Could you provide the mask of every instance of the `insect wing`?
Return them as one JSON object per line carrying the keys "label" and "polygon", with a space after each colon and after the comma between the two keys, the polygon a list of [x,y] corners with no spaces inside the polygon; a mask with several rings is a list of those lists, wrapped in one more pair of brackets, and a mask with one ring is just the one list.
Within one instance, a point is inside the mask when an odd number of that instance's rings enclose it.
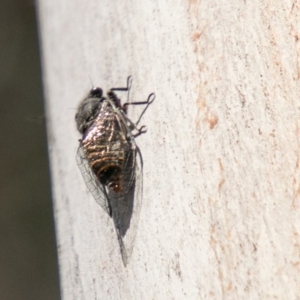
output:
{"label": "insect wing", "polygon": [[[116,231],[120,247],[123,262],[126,267],[132,252],[137,231],[142,202],[143,184],[143,161],[141,153],[135,142],[135,137],[145,132],[144,126],[137,127],[143,114],[156,97],[153,93],[149,95],[147,101],[139,102],[126,103],[122,106],[120,100],[115,93],[115,91],[127,91],[129,96],[129,91],[131,86],[130,75],[127,80],[127,86],[124,88],[112,88],[107,94],[107,98],[103,96],[103,92],[101,88],[93,88],[88,95],[79,106],[75,118],[79,132],[83,134],[77,153],[77,163],[80,169],[86,185],[98,204],[112,217]],[[128,117],[126,113],[128,104],[139,105],[146,105],[137,122],[133,123]],[[136,134],[131,133],[136,130]]]}
{"label": "insect wing", "polygon": [[114,197],[122,197],[127,194],[130,190],[132,185],[135,178],[136,162],[136,153],[137,147],[134,139],[132,135],[131,130],[128,124],[128,119],[126,115],[125,115],[123,111],[117,108],[109,101],[114,111],[116,123],[115,124],[114,132],[118,132],[118,134],[121,138],[124,152],[124,160],[122,168],[122,172],[123,190],[118,195],[114,195]]}
{"label": "insect wing", "polygon": [[[131,188],[135,177],[136,153],[136,144],[126,121],[126,117],[109,99],[103,102],[101,111],[91,127],[86,134],[77,151],[77,163],[80,169],[87,187],[92,194],[98,204],[111,216],[112,212],[112,207],[118,199],[124,198]],[[107,157],[122,161],[120,179],[122,183],[122,190],[116,193],[111,190],[105,185],[101,183],[91,168],[91,160],[99,160],[103,162],[107,161]],[[113,204],[111,200],[115,200]]]}
{"label": "insect wing", "polygon": [[81,172],[85,182],[89,190],[98,204],[110,215],[111,211],[108,196],[107,198],[107,193],[104,186],[100,183],[90,168],[89,164],[83,149],[82,146],[79,146],[76,158],[78,166]]}
{"label": "insect wing", "polygon": [[126,266],[130,257],[132,253],[135,239],[137,231],[140,213],[142,202],[143,178],[143,163],[141,154],[138,148],[135,148],[138,150],[134,152],[134,174],[133,181],[129,190],[124,196],[117,198],[111,197],[112,209],[112,216],[117,234],[120,247],[121,254],[124,265]]}

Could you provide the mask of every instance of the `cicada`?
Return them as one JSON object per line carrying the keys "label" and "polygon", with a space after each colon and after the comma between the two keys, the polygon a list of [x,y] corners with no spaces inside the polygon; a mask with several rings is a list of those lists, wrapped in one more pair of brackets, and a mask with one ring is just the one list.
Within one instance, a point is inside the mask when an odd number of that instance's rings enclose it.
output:
{"label": "cicada", "polygon": [[[155,97],[153,93],[149,95],[147,100],[142,102],[127,102],[122,105],[120,100],[116,93],[123,91],[128,92],[128,100],[131,83],[131,77],[129,76],[127,80],[127,86],[124,88],[111,88],[107,93],[105,97],[101,88],[97,87],[92,88],[88,94],[79,105],[75,118],[78,130],[82,135],[77,153],[77,162],[87,186],[95,199],[114,221],[121,249],[122,257],[126,266],[128,257],[131,253],[135,234],[131,238],[127,238],[129,234],[128,229],[133,227],[133,217],[137,222],[142,200],[142,187],[143,183],[142,168],[143,166],[141,153],[135,141],[136,137],[146,132],[145,126],[138,127],[141,118],[150,104],[154,101]],[[128,105],[145,105],[144,109],[136,123],[132,122],[127,115]],[[132,245],[125,245],[125,237]]]}

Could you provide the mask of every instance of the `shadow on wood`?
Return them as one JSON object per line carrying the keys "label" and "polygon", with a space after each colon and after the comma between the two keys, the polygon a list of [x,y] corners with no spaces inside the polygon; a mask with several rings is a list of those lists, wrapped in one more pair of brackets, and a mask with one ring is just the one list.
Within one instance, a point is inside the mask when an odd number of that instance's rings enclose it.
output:
{"label": "shadow on wood", "polygon": [[132,252],[137,231],[137,229],[140,213],[142,201],[143,179],[143,162],[141,153],[139,148],[137,146],[136,158],[136,162],[135,179],[131,187],[128,192],[121,198],[111,191],[108,194],[108,198],[110,199],[110,203],[112,212],[112,217],[116,231],[120,247],[120,249],[124,266],[125,268],[132,253]]}

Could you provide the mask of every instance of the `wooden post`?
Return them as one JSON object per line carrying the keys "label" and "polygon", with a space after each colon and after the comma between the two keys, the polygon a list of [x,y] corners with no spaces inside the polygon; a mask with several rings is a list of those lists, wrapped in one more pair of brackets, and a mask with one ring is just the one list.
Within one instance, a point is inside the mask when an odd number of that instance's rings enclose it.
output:
{"label": "wooden post", "polygon": [[[300,86],[299,2],[237,1],[108,1],[57,1],[39,0],[38,10],[40,22],[48,129],[62,294],[64,299],[289,299],[300,297],[300,236],[300,213],[299,208],[300,172],[299,168]],[[130,100],[143,101],[153,91],[157,98],[141,122],[148,126],[148,132],[137,139],[144,161],[144,184],[143,201],[134,249],[127,267],[123,266],[113,222],[88,192],[75,161],[75,156],[80,136],[76,131],[74,117],[78,103],[91,87],[90,77],[94,85],[107,89],[125,84],[128,75],[134,76]],[[141,110],[130,107],[129,115],[132,120],[136,120]]]}

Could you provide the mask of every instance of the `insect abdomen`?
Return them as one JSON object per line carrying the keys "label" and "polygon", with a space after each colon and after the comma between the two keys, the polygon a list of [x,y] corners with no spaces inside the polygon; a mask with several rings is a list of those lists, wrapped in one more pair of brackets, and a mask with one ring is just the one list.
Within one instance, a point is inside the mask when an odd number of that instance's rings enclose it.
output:
{"label": "insect abdomen", "polygon": [[124,155],[125,157],[124,149],[121,149],[119,142],[115,142],[107,143],[107,145],[99,145],[99,139],[96,146],[93,142],[84,146],[89,164],[93,172],[97,177],[101,184],[105,185],[116,193],[122,192],[124,186],[122,175],[122,171],[124,167]]}

